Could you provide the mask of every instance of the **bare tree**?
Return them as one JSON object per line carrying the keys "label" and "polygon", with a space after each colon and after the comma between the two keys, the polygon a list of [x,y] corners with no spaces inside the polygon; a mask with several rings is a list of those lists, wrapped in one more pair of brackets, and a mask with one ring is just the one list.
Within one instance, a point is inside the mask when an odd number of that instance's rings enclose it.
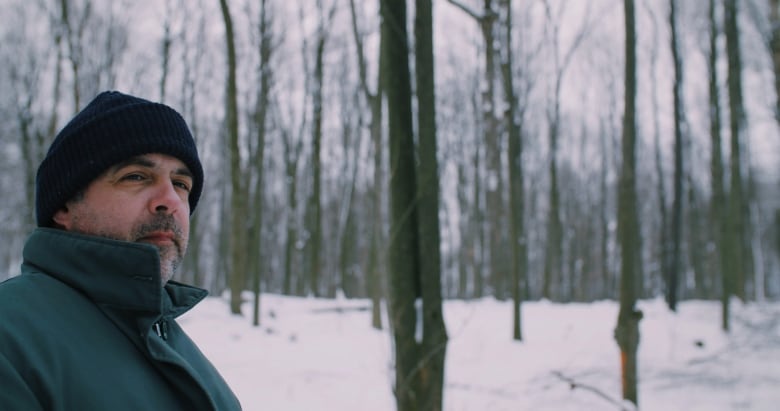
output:
{"label": "bare tree", "polygon": [[780,0],[769,0],[769,13],[770,33],[769,48],[772,60],[774,75],[774,84],[776,95],[775,118],[780,126]]}
{"label": "bare tree", "polygon": [[367,65],[364,48],[364,39],[358,27],[358,21],[354,0],[350,0],[350,9],[352,24],[352,31],[356,49],[357,62],[360,85],[370,109],[369,127],[373,152],[373,164],[374,168],[373,183],[371,189],[371,210],[369,262],[366,272],[368,292],[372,302],[372,326],[377,329],[382,329],[381,310],[382,288],[381,273],[381,267],[385,265],[382,259],[384,253],[382,249],[385,243],[382,216],[383,193],[382,184],[383,178],[382,121],[381,76],[383,64],[380,39],[378,72],[376,91],[372,92],[368,84]]}
{"label": "bare tree", "polygon": [[321,199],[322,195],[321,157],[323,110],[324,53],[332,20],[335,13],[335,4],[327,11],[322,0],[317,0],[318,19],[315,42],[315,54],[310,93],[312,94],[312,144],[311,163],[313,187],[311,196],[307,207],[311,217],[309,224],[309,232],[311,233],[310,256],[309,291],[315,296],[320,296],[321,275],[324,271],[325,267],[321,253],[323,232],[322,227],[322,210],[324,205]]}
{"label": "bare tree", "polygon": [[[390,156],[390,205],[391,231],[388,260],[390,269],[389,308],[395,348],[395,396],[398,410],[442,410],[444,361],[447,338],[442,315],[440,273],[438,211],[438,185],[434,120],[433,61],[430,0],[421,0],[416,3],[417,16],[415,21],[417,78],[419,90],[420,117],[429,117],[420,127],[420,146],[417,154],[413,137],[412,100],[405,1],[381,0],[383,48],[383,90],[387,97]],[[416,166],[416,153],[425,165]]]}
{"label": "bare tree", "polygon": [[624,0],[625,22],[625,99],[623,123],[622,152],[622,164],[619,177],[618,214],[618,237],[621,255],[620,296],[618,320],[614,335],[621,352],[622,384],[623,398],[638,405],[637,374],[637,351],[640,339],[639,324],[643,314],[636,308],[637,294],[637,261],[639,257],[637,251],[636,242],[639,225],[637,214],[636,171],[636,97],[637,92],[636,73],[636,30],[634,0]]}
{"label": "bare tree", "polygon": [[674,141],[674,194],[671,225],[672,231],[672,248],[671,265],[666,282],[667,289],[666,296],[668,306],[672,311],[676,311],[680,272],[682,268],[681,256],[683,201],[684,163],[683,152],[684,148],[683,135],[684,109],[682,105],[683,98],[682,93],[684,83],[683,76],[683,70],[680,46],[678,38],[677,20],[676,11],[677,5],[675,0],[669,0],[669,21],[671,37],[671,48],[673,59],[675,78],[673,85]]}
{"label": "bare tree", "polygon": [[[180,85],[180,104],[184,116],[187,120],[194,138],[202,147],[203,141],[200,135],[199,113],[197,101],[197,87],[199,80],[200,63],[203,59],[205,45],[202,40],[205,33],[205,19],[203,11],[195,16],[190,15],[184,3],[188,0],[179,0],[179,6],[185,12],[181,18],[191,22],[193,36],[192,40],[188,39],[183,31],[181,36],[182,40],[181,55],[183,78]],[[186,274],[190,275],[188,282],[212,289],[211,285],[212,281],[208,281],[203,274],[205,270],[202,269],[201,252],[207,244],[204,240],[204,232],[207,225],[202,223],[203,211],[191,215],[188,251],[185,257]],[[199,0],[198,9],[202,9],[202,0]]]}
{"label": "bare tree", "polygon": [[551,30],[551,41],[554,65],[554,81],[551,104],[547,111],[547,116],[549,132],[549,206],[542,296],[549,299],[553,297],[551,290],[552,286],[563,282],[563,226],[561,218],[560,192],[558,180],[558,148],[561,131],[560,106],[562,83],[573,56],[586,36],[588,28],[588,12],[582,26],[577,32],[570,48],[560,57],[560,13],[566,9],[566,2],[560,4],[559,15],[554,17],[550,1],[544,0],[547,25]]}
{"label": "bare tree", "polygon": [[416,382],[419,386],[417,405],[414,409],[440,411],[443,407],[444,374],[446,350],[448,338],[444,321],[441,290],[442,267],[441,260],[441,239],[439,219],[439,171],[437,155],[436,111],[434,63],[432,0],[416,0],[414,27],[415,39],[415,68],[418,106],[417,121],[419,133],[417,155],[419,159],[417,166],[417,194],[419,250],[420,261],[418,277],[422,307],[417,320],[423,326],[422,337],[417,356],[418,368]]}
{"label": "bare tree", "polygon": [[246,247],[246,229],[245,225],[246,215],[245,206],[247,202],[243,176],[243,170],[239,145],[238,105],[236,80],[237,64],[233,23],[227,0],[220,0],[221,11],[225,27],[227,62],[227,69],[225,99],[225,115],[230,171],[230,209],[223,211],[229,215],[230,229],[229,246],[227,250],[230,254],[229,279],[231,294],[231,314],[241,314],[242,294],[245,285],[247,264]]}
{"label": "bare tree", "polygon": [[250,138],[250,163],[252,167],[252,204],[250,208],[249,221],[248,245],[247,252],[249,257],[248,270],[252,277],[252,289],[254,294],[253,309],[253,325],[257,326],[260,322],[259,316],[260,292],[262,265],[262,246],[264,187],[264,173],[267,120],[269,116],[270,90],[272,86],[273,70],[271,64],[273,49],[273,38],[267,0],[261,0],[257,25],[257,50],[259,58],[257,65],[258,84],[253,119],[253,127],[256,135],[253,143]]}
{"label": "bare tree", "polygon": [[[348,299],[362,294],[357,276],[360,270],[359,247],[358,212],[358,175],[361,168],[360,162],[364,138],[362,126],[364,112],[360,110],[363,93],[361,87],[340,87],[339,92],[340,99],[339,103],[341,122],[341,147],[343,155],[343,160],[341,166],[342,184],[340,188],[341,195],[337,205],[336,237],[339,243],[337,277],[329,282],[328,295],[335,295],[338,288]],[[339,71],[340,83],[347,85],[353,68],[344,64]],[[350,56],[346,55],[347,50],[343,48],[345,61]]]}
{"label": "bare tree", "polygon": [[[743,136],[746,121],[742,93],[742,68],[739,41],[739,29],[737,21],[738,5],[737,0],[725,0],[724,28],[728,61],[727,84],[728,82],[730,137],[730,180],[728,202],[728,228],[726,252],[728,258],[729,266],[725,268],[724,274],[727,278],[727,285],[724,290],[725,298],[731,293],[745,300],[745,283],[747,275],[749,257],[747,227],[748,217],[746,195],[743,183],[743,163],[742,154]],[[724,318],[724,330],[728,330],[728,320]]]}
{"label": "bare tree", "polygon": [[510,192],[510,246],[512,258],[512,265],[511,286],[513,303],[512,318],[513,340],[522,340],[521,313],[521,301],[523,297],[523,291],[527,286],[527,244],[524,220],[525,203],[523,163],[522,159],[523,141],[521,126],[525,106],[519,108],[518,97],[514,87],[512,36],[513,27],[512,22],[512,0],[500,0],[501,50],[501,68],[505,106],[504,120],[508,131],[508,143],[509,153],[508,169]]}
{"label": "bare tree", "polygon": [[161,47],[161,65],[162,63],[161,71],[161,76],[159,88],[160,101],[165,101],[166,93],[166,89],[169,72],[171,46],[173,41],[171,31],[172,0],[165,0],[165,12],[163,24],[163,35]]}
{"label": "bare tree", "polygon": [[[475,157],[475,172],[479,172],[478,168],[481,163],[484,167],[484,177],[486,184],[480,186],[479,196],[485,195],[484,212],[477,212],[478,223],[483,223],[483,217],[488,219],[483,225],[487,252],[482,262],[486,267],[493,293],[497,298],[502,299],[506,296],[508,271],[508,250],[506,246],[507,231],[504,222],[506,218],[506,207],[504,203],[504,185],[502,167],[501,135],[499,131],[499,121],[496,115],[496,89],[498,69],[496,55],[496,22],[498,18],[493,0],[482,0],[482,10],[478,12],[456,0],[447,0],[452,4],[470,16],[479,25],[483,40],[484,52],[484,82],[481,86],[480,104],[483,150],[477,150],[475,155],[484,154],[484,161],[480,162],[479,158]],[[481,289],[481,283],[478,282],[477,290]],[[479,201],[474,204],[479,208]]]}
{"label": "bare tree", "polygon": [[[652,104],[653,144],[656,181],[657,205],[659,222],[657,242],[659,264],[658,269],[661,279],[666,282],[671,275],[671,255],[670,248],[671,242],[670,237],[669,208],[667,204],[665,161],[662,154],[661,137],[661,128],[659,114],[660,109],[659,96],[659,87],[651,87],[650,91]],[[653,41],[649,57],[651,84],[658,84],[658,59],[659,49],[657,41]],[[650,15],[652,27],[651,39],[657,39],[659,35],[659,30],[655,12],[649,3],[644,3],[645,8]]]}
{"label": "bare tree", "polygon": [[[280,115],[275,116],[275,124],[282,134],[284,165],[284,178],[287,193],[286,222],[286,234],[284,246],[284,274],[282,292],[286,295],[296,294],[300,295],[304,294],[302,278],[295,282],[294,263],[297,248],[299,227],[297,215],[298,205],[298,167],[304,140],[303,135],[306,122],[304,117],[296,133],[291,132],[292,127],[281,124]],[[306,100],[307,94],[303,93],[302,98]]]}
{"label": "bare tree", "polygon": [[716,9],[719,2],[715,0],[709,0],[709,48],[708,52],[709,90],[709,127],[711,143],[711,159],[710,163],[711,183],[711,197],[710,220],[714,235],[714,241],[719,259],[719,273],[721,277],[721,285],[723,290],[721,294],[722,312],[722,329],[728,329],[729,308],[728,301],[728,283],[726,274],[728,266],[727,253],[725,248],[727,231],[726,198],[721,134],[721,122],[720,89],[717,70],[718,58],[718,39],[720,30],[716,17]]}

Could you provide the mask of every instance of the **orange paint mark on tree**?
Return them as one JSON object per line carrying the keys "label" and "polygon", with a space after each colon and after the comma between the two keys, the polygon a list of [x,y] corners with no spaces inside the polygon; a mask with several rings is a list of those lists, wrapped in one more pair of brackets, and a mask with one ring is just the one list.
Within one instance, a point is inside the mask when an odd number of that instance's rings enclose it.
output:
{"label": "orange paint mark on tree", "polygon": [[621,381],[622,379],[622,388],[624,396],[628,389],[627,367],[628,359],[627,351],[621,350],[621,364],[622,376]]}

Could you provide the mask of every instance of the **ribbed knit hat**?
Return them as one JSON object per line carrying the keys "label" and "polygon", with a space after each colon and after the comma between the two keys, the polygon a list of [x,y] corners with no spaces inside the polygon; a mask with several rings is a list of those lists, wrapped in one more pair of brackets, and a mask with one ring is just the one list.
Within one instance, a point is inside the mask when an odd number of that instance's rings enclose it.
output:
{"label": "ribbed knit hat", "polygon": [[195,210],[203,187],[203,172],[194,140],[184,120],[179,113],[164,104],[156,103],[114,91],[108,91],[100,94],[81,111],[59,132],[38,169],[36,181],[36,215],[38,227],[52,226],[52,217],[65,203],[111,166],[138,155],[153,153],[166,154],[181,160],[189,169],[193,176],[193,185],[189,194],[190,213]]}

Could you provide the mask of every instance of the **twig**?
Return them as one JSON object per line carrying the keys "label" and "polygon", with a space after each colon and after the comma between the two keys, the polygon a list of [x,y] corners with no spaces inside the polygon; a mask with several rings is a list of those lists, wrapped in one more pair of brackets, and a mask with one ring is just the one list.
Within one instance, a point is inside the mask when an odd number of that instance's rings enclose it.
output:
{"label": "twig", "polygon": [[595,394],[605,400],[617,406],[622,411],[636,411],[632,408],[626,408],[625,404],[613,398],[599,389],[595,387],[585,384],[578,382],[572,378],[565,376],[562,372],[558,371],[553,371],[552,374],[562,380],[568,383],[571,389],[581,388],[585,390],[589,391]]}
{"label": "twig", "polygon": [[330,312],[343,313],[353,311],[361,312],[370,310],[371,307],[367,306],[361,306],[347,307],[337,306],[339,307],[316,308],[311,310],[312,313],[325,313]]}

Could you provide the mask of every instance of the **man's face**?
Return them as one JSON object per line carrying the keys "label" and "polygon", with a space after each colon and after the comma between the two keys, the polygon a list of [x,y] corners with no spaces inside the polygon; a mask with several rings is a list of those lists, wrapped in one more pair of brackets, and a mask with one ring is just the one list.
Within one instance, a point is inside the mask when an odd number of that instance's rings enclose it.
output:
{"label": "man's face", "polygon": [[54,216],[54,222],[64,230],[125,241],[148,243],[159,248],[162,283],[166,283],[178,269],[186,252],[188,241],[190,212],[188,198],[193,182],[192,175],[183,162],[171,156],[160,154],[147,154],[135,157],[111,167],[88,185],[81,196],[67,202]]}

